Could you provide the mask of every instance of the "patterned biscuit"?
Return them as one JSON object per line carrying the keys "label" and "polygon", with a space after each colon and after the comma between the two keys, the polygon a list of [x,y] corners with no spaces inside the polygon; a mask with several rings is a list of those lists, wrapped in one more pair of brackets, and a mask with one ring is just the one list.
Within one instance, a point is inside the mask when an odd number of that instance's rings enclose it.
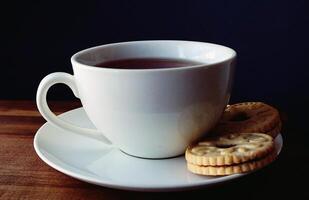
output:
{"label": "patterned biscuit", "polygon": [[[280,132],[281,124],[279,112],[274,108],[264,103],[260,102],[246,102],[244,103],[240,103],[227,106],[223,114],[221,119],[216,127],[212,131],[213,134],[217,134],[221,135],[233,133],[248,133],[253,132],[266,133],[270,133],[275,136]],[[278,131],[271,131],[275,129]]]}
{"label": "patterned biscuit", "polygon": [[186,151],[185,155],[187,162],[195,165],[212,166],[232,165],[252,160],[263,157],[274,149],[274,143],[272,137],[268,135],[260,133],[240,133],[238,134],[232,134],[220,136],[213,138],[209,138],[201,141],[194,145],[189,146]]}
{"label": "patterned biscuit", "polygon": [[272,162],[276,157],[276,152],[274,149],[270,154],[260,159],[246,162],[234,165],[220,166],[207,166],[195,165],[191,163],[188,162],[187,165],[188,170],[195,174],[204,175],[218,176],[223,175],[229,175],[239,173],[243,173],[255,170],[263,167]]}

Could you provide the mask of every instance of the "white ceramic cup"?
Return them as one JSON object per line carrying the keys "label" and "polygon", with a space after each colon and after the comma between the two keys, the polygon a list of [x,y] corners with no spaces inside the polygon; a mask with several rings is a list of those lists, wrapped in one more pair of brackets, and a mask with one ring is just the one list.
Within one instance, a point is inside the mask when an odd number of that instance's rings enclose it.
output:
{"label": "white ceramic cup", "polygon": [[[166,158],[183,154],[189,144],[204,135],[216,124],[229,100],[231,89],[236,54],[234,50],[223,46],[209,43],[186,41],[163,40],[158,41],[140,41],[109,44],[90,48],[79,52],[72,56],[71,60],[75,76],[60,72],[50,74],[41,81],[37,93],[37,106],[43,117],[50,123],[63,129],[99,139],[108,145],[112,145],[131,155],[146,158]],[[69,86],[81,102],[85,111],[97,130],[87,129],[64,121],[53,114],[49,108],[46,99],[46,95],[49,88],[56,83],[63,83]],[[206,64],[192,66],[173,68],[145,69],[119,69],[94,67],[101,62],[128,58],[162,58],[187,59]],[[103,137],[107,138],[112,144],[105,141]]]}

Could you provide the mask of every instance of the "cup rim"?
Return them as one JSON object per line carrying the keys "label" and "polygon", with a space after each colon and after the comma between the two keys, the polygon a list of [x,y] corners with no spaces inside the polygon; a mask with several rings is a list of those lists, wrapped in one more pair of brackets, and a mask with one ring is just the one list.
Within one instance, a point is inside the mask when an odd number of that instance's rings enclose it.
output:
{"label": "cup rim", "polygon": [[[94,46],[83,50],[79,51],[71,56],[71,63],[74,64],[78,64],[77,66],[82,68],[87,69],[102,71],[126,72],[150,72],[157,71],[155,72],[168,71],[175,71],[193,69],[202,68],[200,67],[206,68],[221,64],[227,62],[234,60],[237,56],[237,54],[235,50],[229,47],[222,45],[213,43],[197,41],[183,40],[138,40],[136,41],[131,41],[112,43]],[[128,44],[139,43],[148,43],[159,42],[177,42],[194,43],[198,43],[206,45],[215,46],[226,49],[231,52],[230,56],[220,61],[209,64],[206,63],[204,64],[181,67],[162,68],[144,69],[129,69],[113,68],[101,67],[97,67],[93,65],[88,65],[77,61],[77,57],[89,51],[92,51],[100,48],[109,47]]]}

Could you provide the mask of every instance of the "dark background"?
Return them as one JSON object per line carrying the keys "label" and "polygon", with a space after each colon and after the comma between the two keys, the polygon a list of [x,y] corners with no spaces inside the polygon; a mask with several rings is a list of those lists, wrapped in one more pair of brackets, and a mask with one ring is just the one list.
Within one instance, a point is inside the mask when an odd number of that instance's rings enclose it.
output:
{"label": "dark background", "polygon": [[[230,47],[236,50],[238,54],[238,62],[233,93],[231,102],[248,101],[264,101],[277,107],[281,110],[297,117],[309,111],[307,104],[309,100],[309,72],[308,68],[309,36],[309,9],[308,1],[302,0],[290,1],[286,0],[274,1],[267,0],[251,1],[247,0],[241,1],[216,0],[142,1],[101,0],[91,1],[35,1],[19,1],[4,7],[7,12],[2,18],[2,34],[1,63],[2,75],[0,81],[1,88],[0,99],[35,99],[36,90],[40,80],[47,74],[58,71],[71,72],[70,56],[80,50],[97,45],[122,41],[156,39],[174,39],[203,41],[222,44]],[[52,88],[49,99],[74,99],[70,90],[64,86],[57,86]]]}
{"label": "dark background", "polygon": [[[305,0],[291,1],[284,0],[278,1],[261,0],[257,1],[193,1],[186,0],[174,1],[98,1],[64,1],[60,2],[52,1],[22,1],[9,5],[9,14],[4,18],[5,22],[2,30],[4,34],[1,51],[2,71],[4,75],[0,80],[1,88],[0,99],[34,99],[39,81],[46,75],[52,72],[63,71],[72,73],[70,61],[70,56],[80,50],[97,45],[122,41],[156,39],[174,39],[204,41],[222,44],[234,48],[238,54],[238,61],[232,101],[261,100],[287,110],[291,104],[306,105],[309,99],[309,95],[307,91],[309,73],[307,61],[309,25],[308,4]],[[49,95],[51,99],[72,99],[69,89],[59,85],[59,89],[53,89],[53,95]]]}
{"label": "dark background", "polygon": [[[46,75],[52,72],[63,71],[72,73],[70,61],[70,56],[80,50],[97,45],[122,41],[156,39],[172,39],[206,41],[225,45],[234,48],[238,54],[238,62],[232,98],[232,102],[252,100],[258,100],[267,102],[285,110],[290,110],[294,104],[305,106],[309,100],[308,87],[308,66],[307,61],[309,25],[308,4],[305,0],[301,1],[271,1],[267,0],[257,1],[193,1],[186,0],[176,1],[101,1],[64,1],[60,2],[52,1],[22,1],[8,5],[9,14],[3,17],[5,21],[1,32],[6,35],[2,38],[1,59],[2,77],[0,81],[1,88],[0,99],[34,99],[39,81]],[[51,99],[73,99],[71,92],[62,85],[52,90]]]}
{"label": "dark background", "polygon": [[[0,98],[5,99],[34,99],[36,90],[40,80],[49,73],[57,71],[71,72],[70,56],[80,50],[97,45],[122,41],[154,39],[175,39],[204,41],[222,44],[234,48],[238,54],[238,62],[233,97],[233,101],[256,100],[262,100],[286,108],[291,104],[308,102],[309,96],[304,88],[308,85],[309,72],[307,63],[309,25],[308,4],[305,0],[301,1],[240,1],[191,1],[187,0],[177,1],[98,1],[81,1],[67,2],[45,1],[19,2],[9,8],[12,12],[7,17],[4,31],[7,35],[3,38],[4,46],[1,53],[2,67],[5,71],[0,83],[3,87]],[[55,99],[67,99],[69,91],[55,91],[55,95],[50,96]],[[6,85],[14,80],[14,84]]]}
{"label": "dark background", "polygon": [[[284,137],[287,148],[283,163],[294,156],[289,157],[289,152],[305,151],[309,153],[308,136],[309,71],[308,66],[309,38],[309,1],[301,0],[284,0],[276,1],[266,0],[252,1],[248,0],[240,1],[222,0],[134,1],[107,0],[85,1],[23,1],[7,4],[3,7],[6,12],[2,18],[1,31],[1,75],[0,82],[1,88],[0,99],[35,99],[36,90],[40,80],[47,74],[58,71],[71,72],[70,56],[80,50],[102,44],[125,41],[156,39],[173,39],[202,41],[216,43],[228,46],[236,50],[238,54],[238,61],[232,97],[231,102],[250,101],[264,101],[277,107],[285,116],[285,126],[286,133]],[[70,90],[64,86],[57,86],[52,88],[49,99],[74,99]],[[303,166],[309,159],[309,155],[304,158],[299,158]],[[303,167],[303,172],[307,172]]]}

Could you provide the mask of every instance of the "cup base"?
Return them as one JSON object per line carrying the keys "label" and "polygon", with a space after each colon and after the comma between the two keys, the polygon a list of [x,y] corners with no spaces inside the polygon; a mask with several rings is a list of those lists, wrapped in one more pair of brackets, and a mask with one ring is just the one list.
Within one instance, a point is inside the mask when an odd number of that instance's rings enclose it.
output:
{"label": "cup base", "polygon": [[121,152],[129,156],[141,159],[155,160],[170,159],[182,156],[185,154],[183,153],[182,153],[178,155],[173,156],[161,157],[149,157],[141,156],[133,155],[124,151],[125,150],[119,149]]}

